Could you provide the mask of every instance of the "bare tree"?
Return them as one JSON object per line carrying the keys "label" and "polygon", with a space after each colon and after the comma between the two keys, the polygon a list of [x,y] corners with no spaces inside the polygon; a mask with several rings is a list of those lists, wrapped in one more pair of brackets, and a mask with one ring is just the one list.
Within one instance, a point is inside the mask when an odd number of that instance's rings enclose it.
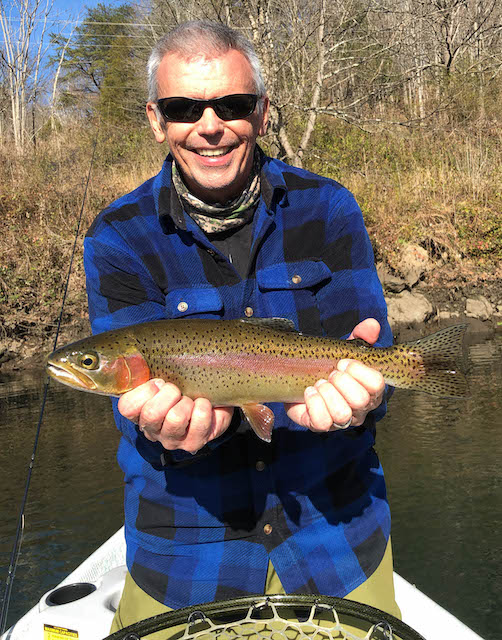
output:
{"label": "bare tree", "polygon": [[286,0],[264,3],[259,0],[243,0],[251,30],[252,38],[262,58],[271,94],[271,136],[278,155],[286,157],[293,165],[302,166],[304,155],[311,142],[319,115],[330,115],[352,122],[360,122],[367,116],[366,107],[387,93],[396,81],[390,79],[387,61],[399,47],[402,31],[381,19],[382,7],[371,0],[314,0],[308,3],[302,0]]}
{"label": "bare tree", "polygon": [[484,78],[493,77],[502,68],[501,27],[499,0],[332,0],[170,0],[154,0],[145,13],[145,21],[151,20],[149,35],[152,41],[173,26],[187,19],[202,18],[221,21],[241,31],[252,40],[261,59],[271,104],[270,126],[267,141],[272,154],[286,159],[294,165],[301,166],[312,144],[320,117],[333,117],[363,127],[400,124],[412,127],[428,122],[451,101],[451,92],[446,91],[448,80],[444,78],[453,74],[479,74],[479,101],[483,96]]}
{"label": "bare tree", "polygon": [[0,0],[0,25],[3,37],[4,47],[0,52],[0,63],[3,67],[6,76],[10,102],[10,111],[15,148],[20,153],[26,144],[27,134],[27,112],[30,101],[34,109],[40,88],[40,73],[42,60],[45,53],[44,44],[44,37],[48,30],[50,16],[53,6],[53,0],[13,0],[7,9],[5,1]]}
{"label": "bare tree", "polygon": [[428,88],[430,96],[435,94],[437,99],[444,91],[449,89],[455,76],[463,79],[459,85],[465,86],[466,78],[477,75],[481,101],[482,99],[483,74],[499,68],[502,61],[502,52],[501,48],[502,10],[498,0],[406,0],[405,8],[409,21],[408,37],[402,50],[403,58],[408,61],[414,56],[417,61],[416,68],[421,74],[420,88],[417,82],[410,82],[411,99],[415,104],[425,97]]}
{"label": "bare tree", "polygon": [[74,30],[74,26],[70,32],[69,36],[66,38],[61,50],[56,67],[52,81],[52,88],[50,104],[50,121],[52,130],[54,130],[56,125],[57,97],[57,93],[58,83],[61,71],[65,58],[66,53],[71,42]]}

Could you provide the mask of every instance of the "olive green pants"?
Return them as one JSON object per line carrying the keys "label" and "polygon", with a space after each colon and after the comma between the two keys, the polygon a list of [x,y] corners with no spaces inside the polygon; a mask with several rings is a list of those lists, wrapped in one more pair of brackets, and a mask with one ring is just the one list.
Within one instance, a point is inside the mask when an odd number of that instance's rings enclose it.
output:
{"label": "olive green pants", "polygon": [[[400,619],[401,615],[395,599],[393,576],[392,548],[389,540],[383,559],[373,574],[362,584],[346,596],[347,599],[354,600],[375,607]],[[123,593],[113,621],[110,634],[136,622],[172,610],[151,597],[135,584],[129,573],[127,573]],[[269,563],[264,593],[265,595],[284,594],[284,589],[271,563]],[[177,634],[181,630],[182,626],[149,635],[147,640],[164,640]]]}

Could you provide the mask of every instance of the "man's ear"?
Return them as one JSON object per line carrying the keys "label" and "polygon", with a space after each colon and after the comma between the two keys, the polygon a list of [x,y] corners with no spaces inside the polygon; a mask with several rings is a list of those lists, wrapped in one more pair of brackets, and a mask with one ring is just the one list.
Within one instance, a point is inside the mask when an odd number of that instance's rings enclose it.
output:
{"label": "man's ear", "polygon": [[269,109],[270,103],[267,95],[263,99],[262,111],[261,116],[261,121],[258,133],[260,136],[264,136],[267,130],[269,118]]}
{"label": "man's ear", "polygon": [[146,112],[153,132],[156,140],[159,143],[163,143],[166,139],[166,135],[163,124],[160,120],[160,115],[158,115],[158,109],[154,102],[148,102],[146,106]]}

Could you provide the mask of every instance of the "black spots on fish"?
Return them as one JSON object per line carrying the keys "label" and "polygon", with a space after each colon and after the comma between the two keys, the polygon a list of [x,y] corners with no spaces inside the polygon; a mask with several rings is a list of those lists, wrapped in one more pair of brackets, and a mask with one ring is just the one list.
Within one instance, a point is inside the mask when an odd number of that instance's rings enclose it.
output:
{"label": "black spots on fish", "polygon": [[450,370],[444,369],[428,369],[425,375],[415,380],[413,386],[409,387],[437,396],[446,397],[465,397],[469,395],[467,381],[462,372],[454,369]]}

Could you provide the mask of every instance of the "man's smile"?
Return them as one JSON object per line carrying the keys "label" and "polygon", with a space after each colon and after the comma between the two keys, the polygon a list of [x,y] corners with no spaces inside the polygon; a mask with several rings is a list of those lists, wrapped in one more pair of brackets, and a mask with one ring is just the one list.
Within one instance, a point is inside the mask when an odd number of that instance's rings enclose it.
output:
{"label": "man's smile", "polygon": [[200,156],[209,157],[221,156],[225,155],[231,151],[235,147],[228,146],[214,149],[190,149],[195,153]]}

